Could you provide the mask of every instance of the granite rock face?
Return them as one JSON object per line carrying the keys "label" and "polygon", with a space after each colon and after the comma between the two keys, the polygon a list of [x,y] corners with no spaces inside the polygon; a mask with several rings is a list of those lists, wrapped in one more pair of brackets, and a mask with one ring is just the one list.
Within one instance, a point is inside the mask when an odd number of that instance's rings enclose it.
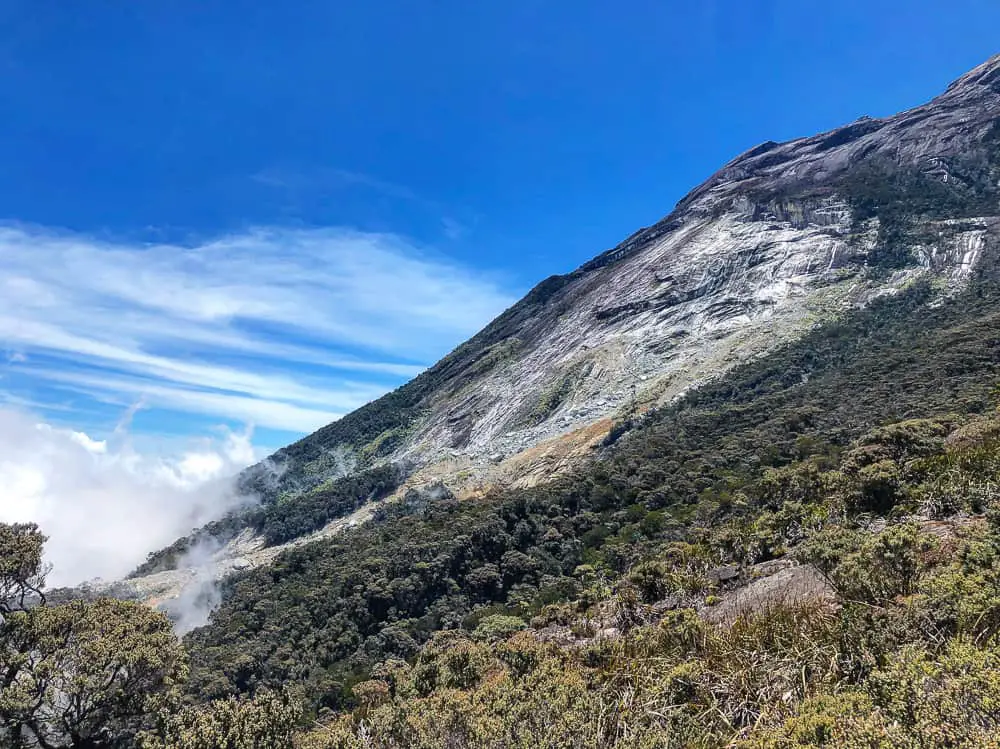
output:
{"label": "granite rock face", "polygon": [[[669,215],[569,274],[547,279],[468,342],[407,385],[282,450],[242,476],[241,487],[270,501],[307,492],[341,473],[388,461],[406,468],[410,485],[441,481],[460,496],[493,484],[527,484],[545,480],[591,451],[619,415],[666,402],[743,361],[762,354],[847,310],[896,291],[920,277],[929,278],[945,295],[960,289],[1000,257],[1000,59],[999,55],[962,77],[930,103],[885,119],[864,118],[833,131],[784,143],[765,143],[737,157],[685,197]],[[239,536],[223,556],[242,565],[266,563],[274,554],[259,552],[259,540]]]}
{"label": "granite rock face", "polygon": [[[423,400],[424,412],[393,457],[425,466],[447,455],[468,467],[497,461],[630,407],[664,402],[746,358],[756,356],[844,309],[894,291],[921,275],[930,274],[946,289],[961,288],[998,241],[998,153],[1000,137],[1000,55],[965,75],[930,103],[884,120],[865,118],[827,133],[782,144],[766,143],[739,156],[684,198],[670,215],[568,275],[547,280],[500,320],[503,335],[493,335],[485,352],[507,348],[497,363],[475,377],[449,377]],[[887,219],[868,210],[880,199],[878,180],[914,204],[905,220],[909,231],[895,234],[897,262],[879,268],[878,254],[886,239]]]}

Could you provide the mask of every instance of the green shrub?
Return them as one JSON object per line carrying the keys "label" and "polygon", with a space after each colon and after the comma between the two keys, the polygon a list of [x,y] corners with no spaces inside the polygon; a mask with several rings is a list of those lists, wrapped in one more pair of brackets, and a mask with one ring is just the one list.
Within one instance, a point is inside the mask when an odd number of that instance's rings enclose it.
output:
{"label": "green shrub", "polygon": [[495,615],[484,618],[473,631],[473,636],[477,641],[492,642],[507,639],[512,635],[527,628],[527,624],[520,617],[501,615]]}

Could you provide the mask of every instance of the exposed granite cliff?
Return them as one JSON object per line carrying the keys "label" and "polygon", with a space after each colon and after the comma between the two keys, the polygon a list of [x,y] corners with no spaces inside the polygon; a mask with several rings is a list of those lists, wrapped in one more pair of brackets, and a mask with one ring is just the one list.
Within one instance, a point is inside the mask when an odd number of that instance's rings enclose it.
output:
{"label": "exposed granite cliff", "polygon": [[[439,479],[460,495],[490,484],[538,482],[600,442],[616,416],[667,401],[739,362],[769,350],[843,310],[897,290],[919,277],[930,276],[943,293],[962,287],[977,271],[982,258],[1000,251],[1000,55],[959,79],[930,103],[885,119],[864,118],[830,132],[781,144],[768,142],[740,155],[680,201],[673,213],[567,275],[549,278],[466,343],[410,383],[288,447],[241,476],[241,486],[269,503],[321,490],[349,464],[357,470],[391,461],[402,466],[411,486]],[[231,556],[253,546],[248,564],[264,563],[274,556],[243,532]]]}
{"label": "exposed granite cliff", "polygon": [[[343,444],[368,456],[404,460],[420,468],[444,459],[477,475],[493,475],[484,467],[631,406],[666,400],[738,361],[757,354],[837,311],[900,287],[921,273],[934,272],[944,286],[960,286],[997,237],[1000,92],[999,56],[963,76],[931,103],[883,120],[865,118],[830,132],[781,144],[766,143],[738,157],[683,199],[670,215],[569,274],[547,279],[485,330],[397,394],[395,400],[413,400],[403,420],[386,430],[342,436],[353,415],[291,447],[286,455],[309,458]],[[396,408],[390,398],[371,405]]]}

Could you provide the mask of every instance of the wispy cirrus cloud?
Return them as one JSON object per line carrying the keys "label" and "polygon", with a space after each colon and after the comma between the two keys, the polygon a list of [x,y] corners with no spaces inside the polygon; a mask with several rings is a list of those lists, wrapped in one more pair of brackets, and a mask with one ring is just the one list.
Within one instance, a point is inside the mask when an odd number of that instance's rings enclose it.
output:
{"label": "wispy cirrus cloud", "polygon": [[7,353],[0,386],[7,397],[54,403],[52,392],[69,393],[97,402],[120,404],[142,396],[148,408],[184,412],[294,432],[307,432],[374,398],[413,375],[509,305],[513,298],[497,279],[436,256],[396,236],[331,229],[262,229],[188,245],[108,241],[32,227],[0,227],[0,344]]}
{"label": "wispy cirrus cloud", "polygon": [[294,168],[271,167],[259,171],[251,176],[251,180],[261,185],[288,190],[313,192],[318,188],[336,188],[363,187],[391,198],[420,203],[429,207],[438,207],[438,203],[422,198],[408,187],[381,179],[368,174],[334,167],[312,167],[308,169]]}
{"label": "wispy cirrus cloud", "polygon": [[250,183],[263,188],[279,201],[283,212],[290,216],[307,213],[306,206],[339,201],[341,196],[362,193],[391,204],[404,205],[430,221],[430,226],[435,227],[444,241],[455,242],[468,236],[478,219],[477,213],[463,206],[447,204],[424,196],[407,186],[380,178],[370,174],[340,168],[314,165],[275,165],[258,171],[249,177]]}

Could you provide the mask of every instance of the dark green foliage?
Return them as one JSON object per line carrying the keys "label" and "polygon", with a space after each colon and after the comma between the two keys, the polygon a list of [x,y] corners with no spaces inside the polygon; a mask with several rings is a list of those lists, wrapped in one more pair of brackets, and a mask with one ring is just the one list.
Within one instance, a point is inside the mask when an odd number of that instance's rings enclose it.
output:
{"label": "dark green foliage", "polygon": [[129,577],[144,575],[175,568],[179,559],[193,548],[205,545],[218,546],[237,536],[242,529],[251,528],[263,535],[269,545],[276,545],[320,529],[332,520],[345,516],[366,503],[386,497],[398,487],[402,477],[401,471],[394,465],[382,465],[374,468],[338,478],[282,501],[276,499],[232,512],[219,521],[214,521],[163,549],[152,553]]}
{"label": "dark green foliage", "polygon": [[580,562],[575,544],[552,540],[549,531],[559,527],[571,532],[564,520],[549,515],[559,509],[536,499],[505,503],[481,502],[431,504],[419,510],[401,504],[387,509],[381,519],[326,542],[312,544],[284,553],[272,567],[256,570],[231,582],[212,626],[190,637],[196,667],[194,675],[202,694],[221,694],[296,681],[307,682],[321,704],[339,704],[341,691],[351,683],[355,669],[365,669],[388,655],[409,656],[416,642],[439,628],[458,626],[475,603],[503,600],[517,585],[539,573],[566,575]]}
{"label": "dark green foliage", "polygon": [[140,565],[128,577],[134,577],[177,568],[176,564],[181,557],[195,547],[203,545],[220,545],[235,537],[247,525],[252,509],[241,509],[231,512],[219,520],[210,522],[190,535],[179,539],[167,547],[149,554],[145,562]]}
{"label": "dark green foliage", "polygon": [[366,503],[384,498],[397,488],[401,478],[400,471],[393,465],[384,465],[379,467],[342,477],[310,491],[280,502],[262,507],[250,515],[250,525],[265,537],[269,545],[279,544],[320,529],[330,521],[348,514]]}
{"label": "dark green foliage", "polygon": [[[981,284],[968,293],[929,309],[930,290],[919,286],[825,327],[694,392],[674,406],[649,414],[597,459],[549,485],[466,501],[406,502],[385,507],[374,522],[284,553],[272,567],[254,570],[230,582],[212,625],[189,636],[196,692],[203,698],[301,682],[317,707],[343,705],[353,684],[365,679],[372,667],[386,657],[409,657],[435,630],[476,625],[481,617],[468,617],[479,608],[528,620],[547,605],[581,596],[580,582],[573,574],[582,563],[617,577],[670,541],[694,537],[710,524],[754,522],[750,534],[777,554],[812,522],[816,498],[826,488],[819,474],[866,431],[892,421],[984,411],[1000,372],[1000,297],[994,287]],[[912,422],[875,432],[853,450],[877,447],[906,464],[941,446],[943,422]],[[672,589],[698,589],[697,578],[667,579],[661,585],[653,575],[644,597],[657,597]],[[806,459],[790,472],[767,472]],[[734,550],[748,542],[733,538]]]}

